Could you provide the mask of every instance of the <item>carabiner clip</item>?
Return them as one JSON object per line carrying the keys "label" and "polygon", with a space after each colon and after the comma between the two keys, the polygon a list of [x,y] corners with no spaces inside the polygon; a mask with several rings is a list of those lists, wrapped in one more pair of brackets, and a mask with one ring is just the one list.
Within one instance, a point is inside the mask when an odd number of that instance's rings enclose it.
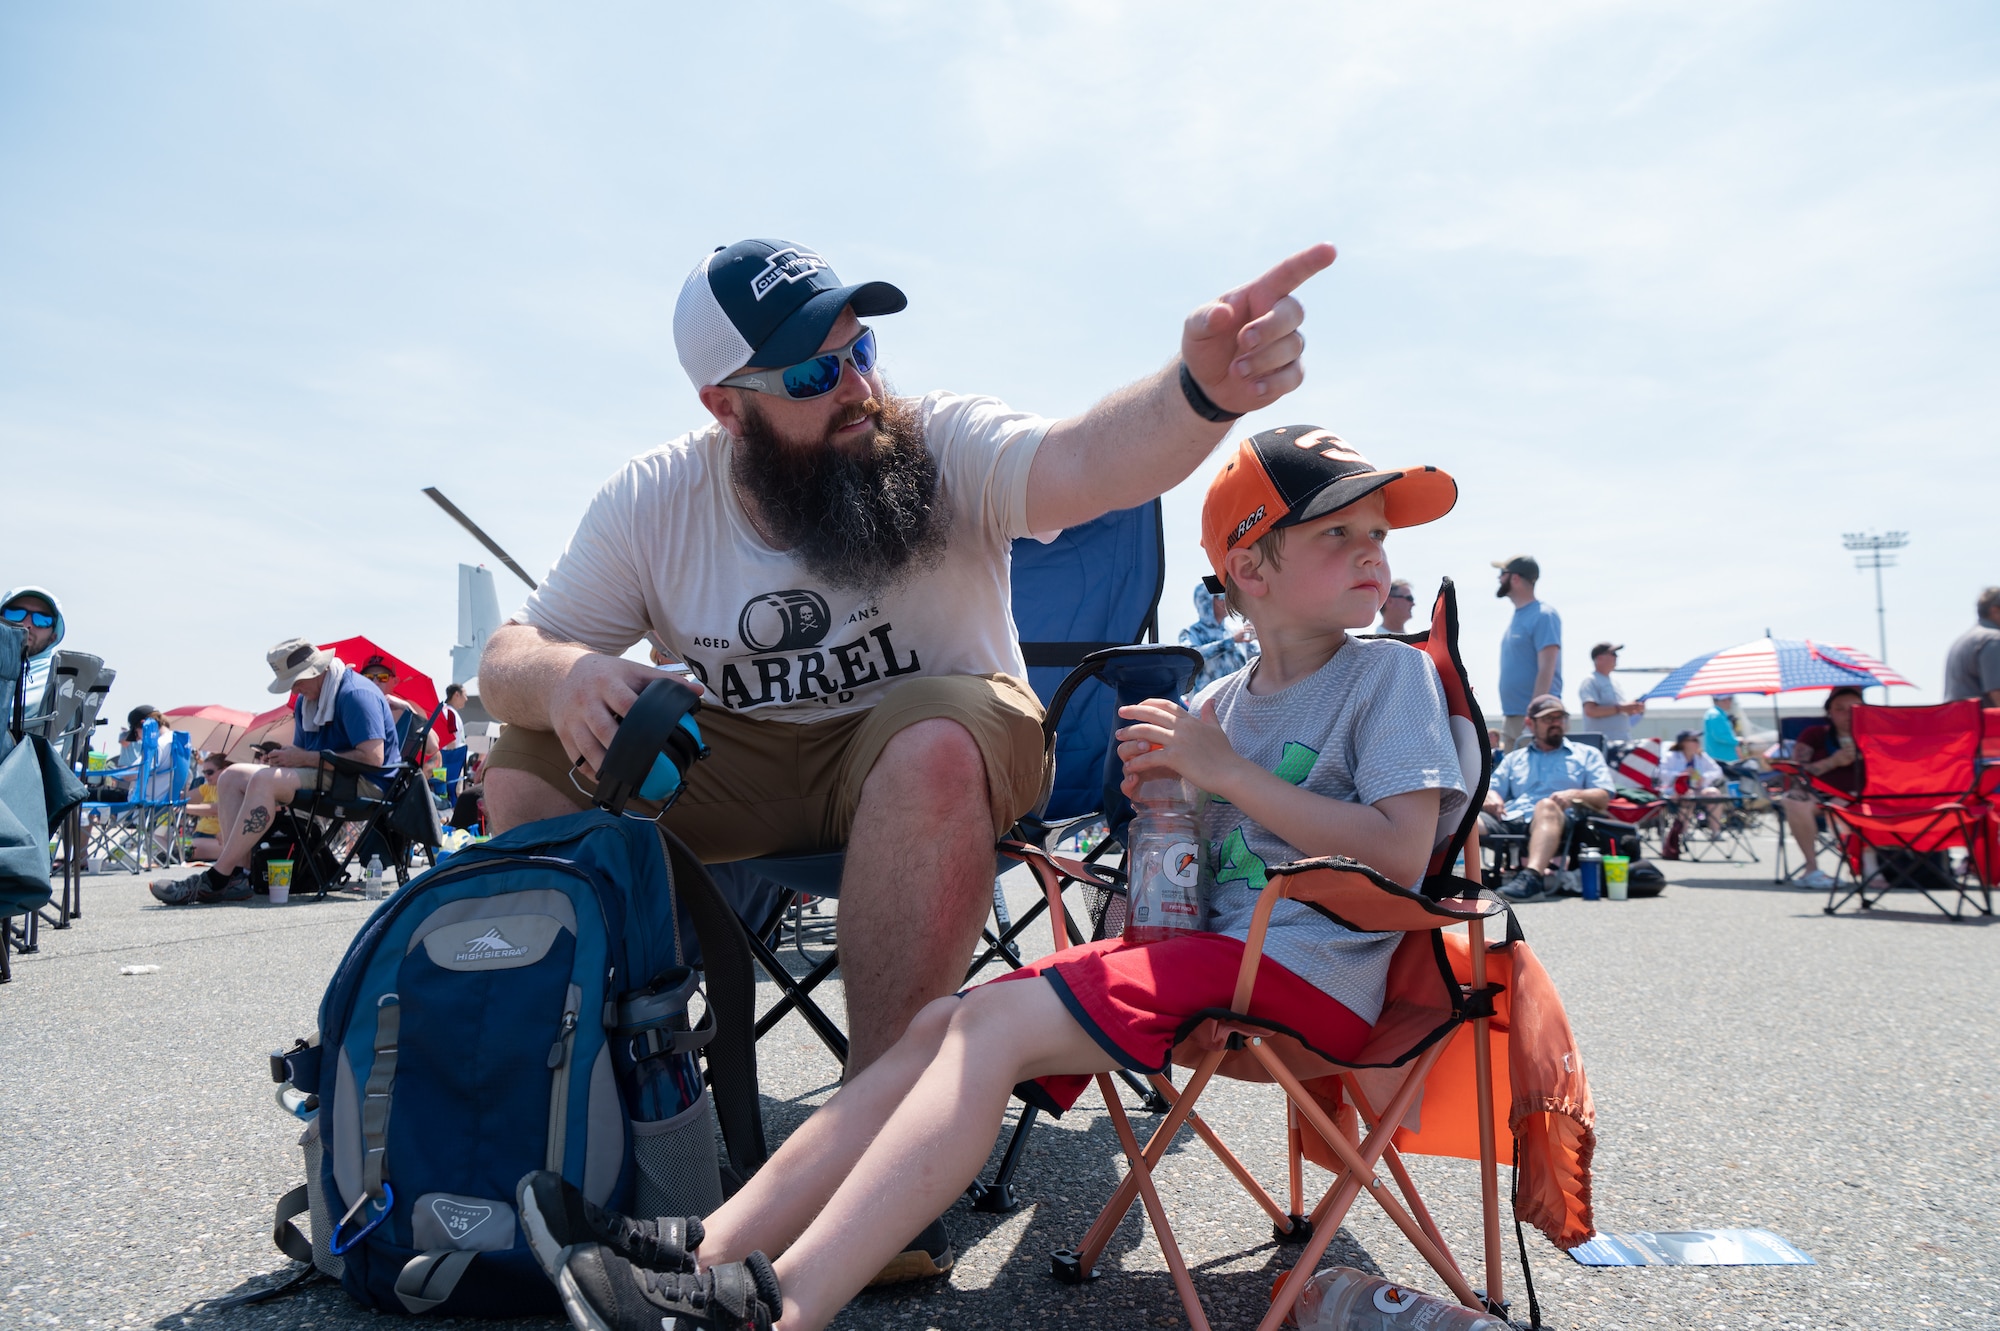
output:
{"label": "carabiner clip", "polygon": [[388,1217],[393,1207],[394,1197],[392,1185],[385,1180],[382,1185],[384,1195],[379,1205],[379,1212],[359,1229],[352,1237],[342,1242],[340,1236],[342,1230],[370,1199],[364,1194],[340,1219],[329,1239],[329,1251],[334,1255],[344,1254]]}

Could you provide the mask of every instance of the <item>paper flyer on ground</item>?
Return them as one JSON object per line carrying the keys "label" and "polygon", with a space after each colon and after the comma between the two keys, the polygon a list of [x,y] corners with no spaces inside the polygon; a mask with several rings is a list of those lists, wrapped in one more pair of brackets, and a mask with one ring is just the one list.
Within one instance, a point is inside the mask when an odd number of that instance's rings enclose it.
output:
{"label": "paper flyer on ground", "polygon": [[1813,1265],[1815,1261],[1783,1238],[1762,1229],[1725,1229],[1708,1231],[1601,1233],[1568,1252],[1578,1263],[1588,1266],[1662,1266]]}

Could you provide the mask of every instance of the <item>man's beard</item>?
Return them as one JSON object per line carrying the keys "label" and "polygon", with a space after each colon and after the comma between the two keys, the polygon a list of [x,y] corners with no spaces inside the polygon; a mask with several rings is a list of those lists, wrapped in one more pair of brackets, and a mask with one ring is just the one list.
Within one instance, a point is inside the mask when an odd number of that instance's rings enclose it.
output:
{"label": "man's beard", "polygon": [[[877,593],[936,566],[944,554],[949,528],[949,506],[939,493],[937,463],[926,447],[923,426],[913,405],[901,400],[871,398],[834,418],[823,438],[803,448],[781,440],[753,400],[746,404],[732,469],[733,479],[748,502],[753,503],[768,535],[833,588]],[[835,430],[869,416],[875,418],[876,437],[859,453],[834,441]]]}

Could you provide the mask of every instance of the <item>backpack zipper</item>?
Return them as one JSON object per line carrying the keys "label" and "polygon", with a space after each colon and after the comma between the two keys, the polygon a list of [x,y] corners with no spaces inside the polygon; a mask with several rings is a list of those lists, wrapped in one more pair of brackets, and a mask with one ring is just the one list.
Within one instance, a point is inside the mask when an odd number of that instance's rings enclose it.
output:
{"label": "backpack zipper", "polygon": [[558,1037],[549,1050],[548,1066],[552,1073],[548,1140],[545,1167],[549,1171],[559,1173],[563,1170],[567,1130],[568,1082],[579,1012],[582,1002],[582,988],[573,984],[569,988]]}

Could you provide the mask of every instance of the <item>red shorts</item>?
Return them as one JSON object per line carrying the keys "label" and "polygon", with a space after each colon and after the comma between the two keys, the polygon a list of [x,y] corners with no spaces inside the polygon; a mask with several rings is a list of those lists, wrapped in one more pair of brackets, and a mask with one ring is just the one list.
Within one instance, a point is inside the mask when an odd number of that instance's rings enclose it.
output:
{"label": "red shorts", "polygon": [[[1206,1018],[1225,1015],[1233,999],[1244,948],[1243,941],[1213,933],[1197,932],[1160,942],[1132,944],[1116,938],[1071,947],[993,981],[993,983],[1045,975],[1074,1019],[1123,1067],[1142,1073],[1166,1072],[1174,1046]],[[1273,960],[1260,959],[1248,1013],[1299,1039],[1324,1056],[1342,1061],[1360,1054],[1371,1026],[1342,1004]],[[1019,1089],[1038,1088],[1041,1094],[1027,1097],[1049,1113],[1067,1110],[1090,1083],[1090,1075],[1044,1077]]]}

